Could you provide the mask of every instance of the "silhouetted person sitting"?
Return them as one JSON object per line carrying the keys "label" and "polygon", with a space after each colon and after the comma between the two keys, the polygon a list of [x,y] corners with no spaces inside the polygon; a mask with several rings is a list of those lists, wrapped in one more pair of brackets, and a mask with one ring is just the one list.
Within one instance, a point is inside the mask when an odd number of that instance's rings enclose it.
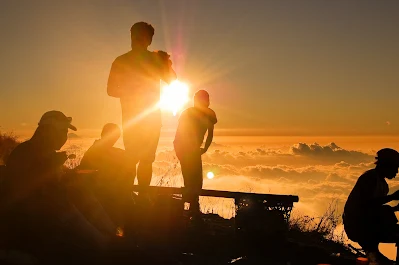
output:
{"label": "silhouetted person sitting", "polygon": [[394,200],[399,200],[399,190],[388,196],[389,188],[385,178],[390,179],[395,178],[398,172],[399,162],[399,153],[392,149],[386,148],[378,151],[375,164],[375,168],[367,171],[359,177],[346,202],[343,216],[344,228],[349,239],[358,242],[361,247],[365,250],[372,264],[384,264],[388,259],[378,251],[378,247],[379,243],[397,243],[399,240],[399,226],[394,212],[399,210],[398,206],[392,207],[385,204]]}
{"label": "silhouetted person sitting", "polygon": [[[176,154],[180,162],[184,181],[185,188],[187,188],[186,201],[190,203],[190,211],[194,214],[199,213],[199,196],[203,183],[203,175],[201,155],[205,153],[211,145],[213,137],[214,126],[217,122],[216,114],[213,110],[209,108],[210,103],[209,98],[209,94],[204,90],[198,90],[194,96],[194,107],[191,107],[183,111],[180,117],[174,141],[174,146]],[[201,148],[206,133],[207,133],[207,137],[204,148]]]}
{"label": "silhouetted person sitting", "polygon": [[[66,143],[68,129],[77,130],[71,123],[72,118],[66,116],[60,111],[48,111],[41,117],[39,125],[31,139],[22,143],[15,148],[10,155],[6,167],[6,177],[4,181],[4,191],[2,205],[2,218],[6,215],[8,231],[13,231],[9,235],[9,242],[13,241],[17,244],[21,244],[45,260],[56,258],[63,260],[74,257],[81,258],[86,254],[93,253],[106,247],[109,238],[93,226],[70,201],[68,194],[67,182],[65,178],[63,165],[67,158],[66,152],[56,152]],[[116,233],[111,229],[110,233]]]}
{"label": "silhouetted person sitting", "polygon": [[123,217],[129,203],[131,186],[133,182],[128,173],[128,163],[125,151],[119,148],[113,147],[120,137],[121,133],[120,129],[117,124],[109,123],[103,127],[101,134],[101,139],[95,141],[91,147],[86,151],[79,166],[79,169],[97,170],[98,171],[94,176],[94,180],[93,187],[96,194],[102,204],[115,223],[122,227],[124,222]]}
{"label": "silhouetted person sitting", "polygon": [[154,29],[150,24],[143,22],[137,22],[131,28],[131,51],[128,52],[116,58],[112,65],[108,80],[107,93],[113,97],[120,98],[122,110],[123,134],[123,138],[125,149],[130,158],[130,162],[133,166],[132,170],[135,178],[136,174],[136,166],[138,163],[137,172],[138,184],[142,186],[149,186],[152,176],[152,164],[154,161],[160,135],[161,127],[161,114],[158,105],[160,98],[160,79],[168,83],[176,79],[176,75],[172,68],[172,63],[167,53],[162,51],[154,52],[149,51],[148,48],[152,41],[154,33]]}

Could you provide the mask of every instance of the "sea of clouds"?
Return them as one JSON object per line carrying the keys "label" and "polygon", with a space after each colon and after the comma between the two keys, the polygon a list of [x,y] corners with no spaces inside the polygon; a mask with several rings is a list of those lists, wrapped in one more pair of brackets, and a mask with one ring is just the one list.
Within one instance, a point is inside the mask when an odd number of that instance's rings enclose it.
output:
{"label": "sea of clouds", "polygon": [[[265,143],[258,146],[241,144],[219,144],[215,142],[203,157],[204,176],[209,172],[213,172],[215,177],[211,179],[204,178],[204,188],[209,189],[263,193],[299,195],[300,201],[295,206],[295,212],[317,216],[323,214],[331,202],[337,203],[339,211],[342,211],[346,198],[360,175],[367,170],[373,168],[375,160],[375,151],[350,150],[341,147],[335,143],[323,144],[311,143],[300,143],[270,148]],[[152,185],[177,186],[183,186],[183,182],[179,164],[172,147],[160,145],[153,168],[154,174]],[[72,140],[66,148],[70,152],[78,154],[78,160],[81,155],[91,144],[92,140],[79,143]],[[393,180],[389,182],[391,191],[399,189],[399,181]]]}

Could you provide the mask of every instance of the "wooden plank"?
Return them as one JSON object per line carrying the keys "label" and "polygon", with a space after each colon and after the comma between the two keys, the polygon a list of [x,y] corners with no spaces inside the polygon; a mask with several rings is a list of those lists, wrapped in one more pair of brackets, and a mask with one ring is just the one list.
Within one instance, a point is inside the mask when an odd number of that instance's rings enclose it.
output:
{"label": "wooden plank", "polygon": [[[239,199],[240,198],[246,198],[244,197],[275,202],[289,202],[291,203],[299,201],[299,197],[294,195],[289,195],[267,194],[253,193],[237,192],[214,190],[209,190],[203,189],[200,194],[202,196]],[[168,187],[154,186],[144,187],[136,185],[133,185],[133,191],[139,192],[144,191],[151,193],[162,194],[182,194],[186,191],[184,187],[179,188],[175,187]]]}

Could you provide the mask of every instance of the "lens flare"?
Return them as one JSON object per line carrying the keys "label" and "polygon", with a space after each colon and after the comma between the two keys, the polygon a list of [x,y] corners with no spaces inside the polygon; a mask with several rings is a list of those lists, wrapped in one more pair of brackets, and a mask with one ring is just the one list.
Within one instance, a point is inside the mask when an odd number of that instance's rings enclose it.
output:
{"label": "lens flare", "polygon": [[207,175],[208,180],[209,179],[213,179],[215,175],[214,174],[213,172],[208,172]]}
{"label": "lens flare", "polygon": [[173,115],[176,115],[179,110],[181,110],[188,101],[189,100],[188,95],[188,85],[178,80],[174,80],[171,84],[167,85],[163,85],[162,88],[160,103],[160,108],[163,110],[169,111],[173,113]]}

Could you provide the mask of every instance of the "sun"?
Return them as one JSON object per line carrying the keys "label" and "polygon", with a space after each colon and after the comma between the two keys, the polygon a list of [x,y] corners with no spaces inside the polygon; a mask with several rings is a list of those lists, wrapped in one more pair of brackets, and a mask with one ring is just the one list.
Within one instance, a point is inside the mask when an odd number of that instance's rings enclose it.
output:
{"label": "sun", "polygon": [[208,180],[209,179],[213,179],[214,177],[214,173],[212,172],[208,172],[207,175]]}
{"label": "sun", "polygon": [[161,91],[160,108],[163,110],[169,111],[173,113],[175,116],[177,112],[182,109],[189,99],[188,94],[188,85],[178,80],[174,81],[168,85],[167,84],[162,86]]}

